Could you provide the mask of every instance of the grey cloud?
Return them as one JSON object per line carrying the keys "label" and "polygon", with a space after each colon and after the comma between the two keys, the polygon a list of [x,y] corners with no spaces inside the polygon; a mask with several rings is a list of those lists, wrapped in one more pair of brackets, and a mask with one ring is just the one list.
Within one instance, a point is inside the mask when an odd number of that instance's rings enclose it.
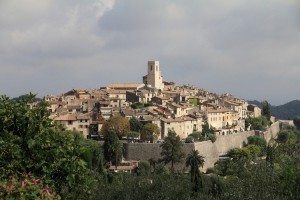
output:
{"label": "grey cloud", "polygon": [[267,0],[263,2],[256,0],[251,1],[241,0],[220,1],[210,0],[173,1],[121,0],[112,1],[106,0],[75,1],[67,0],[46,0],[42,2],[37,0],[28,0],[18,4],[16,0],[2,0],[0,4],[0,67],[2,71],[0,75],[0,92],[15,96],[32,89],[43,95],[50,93],[59,93],[74,87],[87,88],[95,88],[114,82],[141,82],[141,78],[146,72],[146,66],[147,60],[160,60],[164,78],[181,84],[190,83],[219,93],[228,92],[246,99],[266,99],[275,104],[283,103],[288,100],[299,99],[300,95],[297,87],[300,83],[300,60],[298,55],[300,51],[300,3],[296,0]]}

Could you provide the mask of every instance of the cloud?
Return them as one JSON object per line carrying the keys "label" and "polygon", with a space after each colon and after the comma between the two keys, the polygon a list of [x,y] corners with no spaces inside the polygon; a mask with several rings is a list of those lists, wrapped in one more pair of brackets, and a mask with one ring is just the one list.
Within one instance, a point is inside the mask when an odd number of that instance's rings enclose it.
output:
{"label": "cloud", "polygon": [[283,103],[288,100],[299,98],[300,94],[296,86],[300,84],[300,79],[296,76],[300,74],[300,60],[298,55],[300,51],[300,3],[296,0],[267,0],[263,2],[256,0],[251,1],[239,0],[218,1],[214,0],[193,0],[189,1],[169,0],[163,1],[155,0],[151,1],[141,0],[89,0],[85,1],[79,0],[26,0],[22,1],[14,0],[1,0],[0,5],[0,93],[16,96],[29,90],[33,90],[41,94],[64,92],[74,87],[89,88],[95,88],[114,82],[141,82],[141,78],[146,72],[146,64],[148,60],[160,60],[161,68],[166,79],[180,83],[190,83],[217,92],[229,92],[246,99],[267,99],[276,104]]}

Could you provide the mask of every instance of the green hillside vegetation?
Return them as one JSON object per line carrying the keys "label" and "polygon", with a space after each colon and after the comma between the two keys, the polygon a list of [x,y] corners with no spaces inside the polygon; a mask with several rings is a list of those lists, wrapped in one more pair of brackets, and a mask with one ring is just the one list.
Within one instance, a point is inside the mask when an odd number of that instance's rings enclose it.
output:
{"label": "green hillside vegetation", "polygon": [[[270,106],[271,115],[276,117],[277,119],[281,119],[285,120],[290,119],[290,120],[295,118],[296,116],[300,115],[300,101],[298,100],[294,100],[283,105],[277,106]],[[262,108],[261,102],[257,101],[247,101],[250,103],[256,105],[261,108]]]}

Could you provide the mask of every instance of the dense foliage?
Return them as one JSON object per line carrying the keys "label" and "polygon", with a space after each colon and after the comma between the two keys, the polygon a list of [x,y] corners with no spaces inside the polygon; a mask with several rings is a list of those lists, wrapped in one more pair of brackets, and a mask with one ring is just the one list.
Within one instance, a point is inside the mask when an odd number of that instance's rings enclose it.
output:
{"label": "dense foliage", "polygon": [[[91,173],[99,173],[102,169],[102,154],[99,144],[85,139],[79,133],[60,130],[49,118],[49,114],[47,110],[47,104],[42,103],[30,110],[27,105],[35,96],[30,94],[27,98],[22,99],[19,101],[10,101],[8,97],[4,96],[0,96],[0,179],[5,182],[9,181],[13,177],[20,177],[24,174],[31,174],[38,179],[42,179],[45,187],[49,188],[63,197],[81,196],[87,198],[91,196],[90,190],[95,181],[93,178],[89,178]],[[17,182],[14,187],[19,187]],[[29,190],[35,192],[36,190]]]}
{"label": "dense foliage", "polygon": [[261,112],[262,116],[263,116],[269,121],[271,117],[270,107],[270,103],[269,105],[268,101],[264,100],[266,101],[262,101],[261,105],[262,103],[262,114]]}
{"label": "dense foliage", "polygon": [[110,118],[106,121],[105,121],[101,129],[101,133],[104,135],[109,132],[111,131],[115,132],[120,139],[123,137],[126,137],[128,133],[130,130],[130,124],[128,119],[124,117],[119,116],[115,116]]}
{"label": "dense foliage", "polygon": [[152,142],[157,139],[160,133],[159,127],[155,124],[149,123],[145,125],[144,125],[142,130],[141,131],[141,139],[145,141],[150,141]]}
{"label": "dense foliage", "polygon": [[190,167],[190,170],[191,182],[193,185],[193,191],[195,192],[199,192],[203,187],[202,176],[199,169],[201,167],[203,167],[204,163],[204,157],[200,155],[199,154],[198,150],[191,150],[193,151],[189,154],[188,155],[186,159],[186,167]]}
{"label": "dense foliage", "polygon": [[185,155],[183,151],[183,145],[181,141],[179,136],[173,131],[169,130],[168,135],[164,140],[164,143],[161,144],[162,152],[161,150],[162,161],[166,164],[171,163],[171,168],[173,168],[175,163],[180,163]]}
{"label": "dense foliage", "polygon": [[294,126],[295,125],[299,131],[300,129],[300,115],[296,117],[293,119]]}
{"label": "dense foliage", "polygon": [[[223,189],[222,194],[224,199],[299,199],[300,195],[300,136],[299,132],[288,127],[286,130],[282,130],[279,134],[285,135],[283,140],[280,136],[277,140],[271,140],[265,148],[264,144],[265,143],[254,138],[249,138],[247,139],[253,143],[241,149],[234,149],[228,152],[228,156],[232,159],[227,159],[218,161],[215,166],[215,172],[225,178],[221,180]],[[259,157],[259,150],[266,148],[266,157]]]}
{"label": "dense foliage", "polygon": [[261,117],[249,118],[246,119],[245,123],[250,125],[251,130],[258,130],[265,131],[270,124],[270,122],[266,117],[262,116]]}
{"label": "dense foliage", "polygon": [[136,118],[134,117],[130,119],[129,122],[130,126],[130,130],[134,132],[140,132],[143,128],[143,124]]}
{"label": "dense foliage", "polygon": [[123,147],[121,142],[120,142],[118,137],[116,133],[112,131],[109,131],[109,132],[105,134],[105,138],[103,146],[104,152],[104,157],[107,163],[110,163],[114,165],[118,165],[120,162],[122,158],[122,151]]}

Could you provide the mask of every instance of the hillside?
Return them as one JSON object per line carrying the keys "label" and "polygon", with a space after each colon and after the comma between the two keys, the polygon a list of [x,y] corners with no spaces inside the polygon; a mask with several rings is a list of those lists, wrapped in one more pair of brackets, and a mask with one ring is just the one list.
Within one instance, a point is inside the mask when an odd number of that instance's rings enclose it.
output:
{"label": "hillside", "polygon": [[[278,119],[293,119],[297,116],[300,115],[300,100],[293,100],[283,105],[277,106],[272,106],[271,104],[270,108],[271,114],[277,118]],[[261,108],[262,107],[260,102],[255,100],[253,101],[247,101],[251,104],[254,104]]]}

